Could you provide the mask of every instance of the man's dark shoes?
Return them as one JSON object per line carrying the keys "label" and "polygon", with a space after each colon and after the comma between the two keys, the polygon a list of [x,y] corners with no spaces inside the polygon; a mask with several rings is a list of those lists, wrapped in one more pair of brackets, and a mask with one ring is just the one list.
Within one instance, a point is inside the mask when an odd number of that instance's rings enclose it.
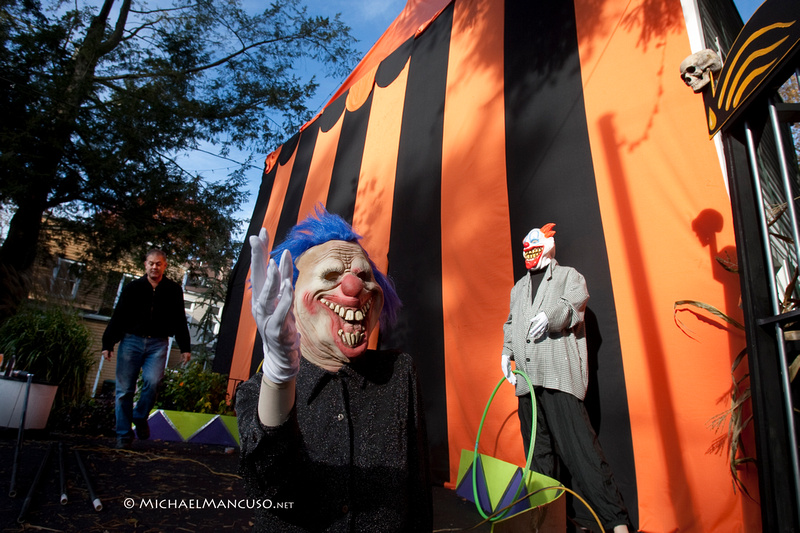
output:
{"label": "man's dark shoes", "polygon": [[129,437],[117,437],[115,447],[117,449],[130,449],[132,444],[132,439]]}
{"label": "man's dark shoes", "polygon": [[145,418],[141,419],[134,419],[133,422],[135,426],[136,435],[139,440],[147,440],[150,435],[148,420]]}

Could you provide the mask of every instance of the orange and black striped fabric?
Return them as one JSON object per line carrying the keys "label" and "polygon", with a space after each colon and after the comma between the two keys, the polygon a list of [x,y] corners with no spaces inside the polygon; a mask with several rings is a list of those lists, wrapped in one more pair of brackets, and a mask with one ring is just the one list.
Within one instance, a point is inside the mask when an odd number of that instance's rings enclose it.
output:
{"label": "orange and black striped fabric", "polygon": [[[634,522],[642,531],[755,531],[760,527],[758,506],[733,491],[726,457],[706,452],[718,436],[706,424],[725,408],[732,360],[744,346],[744,337],[696,311],[673,309],[675,301],[690,299],[708,302],[737,317],[738,278],[721,267],[714,257],[735,252],[730,207],[717,154],[707,136],[702,100],[681,81],[677,66],[690,52],[680,1],[635,0],[516,2],[493,0],[408,0],[406,7],[318,117],[268,158],[249,234],[263,226],[279,240],[319,202],[353,223],[371,257],[394,281],[404,304],[397,326],[380,334],[380,347],[399,347],[414,356],[423,390],[435,478],[453,486],[461,449],[472,449],[485,402],[501,377],[502,326],[508,315],[510,289],[524,271],[521,240],[530,229],[554,221],[558,261],[583,273],[591,295],[587,315],[591,369],[587,406]],[[261,346],[250,311],[248,279],[250,249],[246,244],[236,265],[214,367],[236,379],[248,379],[261,359]],[[510,386],[498,393],[481,439],[481,452],[518,464],[524,464],[515,397]],[[742,472],[752,491],[758,492],[755,474]]]}

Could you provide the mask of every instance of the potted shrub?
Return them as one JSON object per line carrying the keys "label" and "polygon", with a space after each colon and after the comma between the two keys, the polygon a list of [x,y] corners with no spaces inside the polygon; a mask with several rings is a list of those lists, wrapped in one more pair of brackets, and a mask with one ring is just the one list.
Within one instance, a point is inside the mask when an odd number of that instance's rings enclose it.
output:
{"label": "potted shrub", "polygon": [[227,402],[227,375],[217,373],[206,370],[199,362],[191,361],[185,368],[167,370],[161,385],[163,389],[159,393],[155,408],[170,410],[200,413],[223,414],[231,414],[232,412]]}
{"label": "potted shrub", "polygon": [[167,370],[155,407],[149,418],[151,438],[169,441],[176,441],[233,446],[238,445],[238,431],[233,410],[227,400],[228,375],[215,373],[205,369],[200,361],[192,361],[184,368]]}
{"label": "potted shrub", "polygon": [[[16,314],[5,321],[0,328],[0,351],[7,366],[14,360],[14,369],[34,374],[34,385],[31,389],[25,428],[39,429],[44,427],[53,404],[59,409],[78,404],[86,394],[86,379],[93,362],[90,355],[91,334],[75,311],[58,305],[39,306],[27,302]],[[19,418],[15,405],[20,409],[24,398],[24,380],[4,376],[0,383],[0,425],[7,427],[19,427]]]}

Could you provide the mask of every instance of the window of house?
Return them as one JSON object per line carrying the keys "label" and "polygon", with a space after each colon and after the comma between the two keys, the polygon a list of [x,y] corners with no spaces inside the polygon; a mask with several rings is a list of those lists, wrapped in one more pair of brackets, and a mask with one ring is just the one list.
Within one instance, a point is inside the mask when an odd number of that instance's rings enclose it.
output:
{"label": "window of house", "polygon": [[130,274],[124,273],[118,287],[116,297],[114,303],[115,308],[120,295],[125,285],[137,278],[137,276]]}
{"label": "window of house", "polygon": [[84,266],[82,263],[64,258],[58,258],[56,265],[53,269],[53,273],[51,281],[51,292],[57,296],[70,299],[74,299],[77,295],[80,282],[81,273]]}
{"label": "window of house", "polygon": [[105,289],[100,307],[98,311],[98,315],[111,316],[124,286],[138,276],[112,271],[108,276]]}

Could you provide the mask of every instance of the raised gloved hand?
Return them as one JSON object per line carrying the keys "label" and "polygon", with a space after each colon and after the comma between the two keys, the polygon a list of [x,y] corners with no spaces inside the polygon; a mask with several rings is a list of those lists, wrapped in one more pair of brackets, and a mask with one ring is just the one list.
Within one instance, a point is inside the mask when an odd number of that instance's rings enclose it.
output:
{"label": "raised gloved hand", "polygon": [[538,339],[547,332],[548,321],[547,317],[544,312],[540,312],[535,316],[531,319],[531,323],[528,334],[530,338]]}
{"label": "raised gloved hand", "polygon": [[513,372],[511,366],[510,356],[506,354],[502,354],[501,365],[502,371],[507,381],[512,385],[516,385],[516,376]]}
{"label": "raised gloved hand", "polygon": [[264,361],[263,366],[264,377],[277,384],[284,383],[292,379],[298,373],[300,356],[300,335],[296,327],[293,311],[293,267],[291,255],[288,250],[284,251],[280,259],[280,267],[273,259],[269,259],[267,232],[263,227],[258,236],[250,236],[251,255],[252,313],[263,342]]}

